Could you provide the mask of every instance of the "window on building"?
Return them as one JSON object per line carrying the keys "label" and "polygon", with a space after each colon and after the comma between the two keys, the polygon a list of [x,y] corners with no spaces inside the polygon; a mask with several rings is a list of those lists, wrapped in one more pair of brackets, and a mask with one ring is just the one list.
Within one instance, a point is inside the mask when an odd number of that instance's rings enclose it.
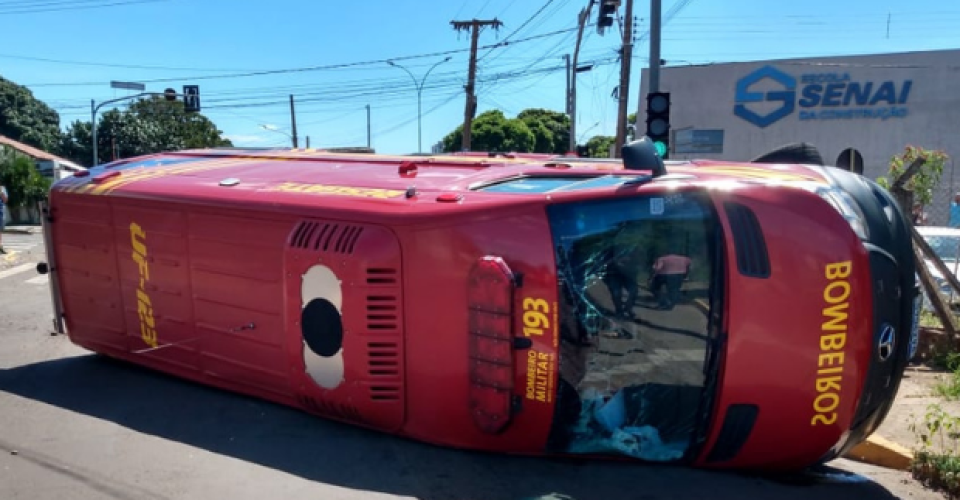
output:
{"label": "window on building", "polygon": [[840,153],[835,163],[836,167],[859,174],[863,174],[863,159],[861,154],[854,148],[848,148]]}

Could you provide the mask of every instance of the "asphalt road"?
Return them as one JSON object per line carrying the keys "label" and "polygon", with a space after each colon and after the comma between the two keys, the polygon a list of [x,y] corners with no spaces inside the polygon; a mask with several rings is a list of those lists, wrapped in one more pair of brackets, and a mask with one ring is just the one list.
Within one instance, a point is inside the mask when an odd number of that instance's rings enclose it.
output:
{"label": "asphalt road", "polygon": [[943,498],[918,486],[908,475],[841,460],[821,473],[785,478],[772,478],[669,467],[505,457],[433,447],[319,419],[288,408],[208,388],[100,357],[72,345],[66,337],[50,335],[51,313],[47,288],[26,265],[39,260],[40,238],[35,235],[23,239],[38,246],[0,262],[0,499],[253,499],[274,498],[295,499],[416,498],[428,500],[457,499],[644,499],[832,499]]}

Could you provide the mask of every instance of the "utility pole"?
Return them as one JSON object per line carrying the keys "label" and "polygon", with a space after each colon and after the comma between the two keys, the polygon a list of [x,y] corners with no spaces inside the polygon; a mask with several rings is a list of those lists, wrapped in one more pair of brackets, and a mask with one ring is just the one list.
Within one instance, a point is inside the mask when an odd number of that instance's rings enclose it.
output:
{"label": "utility pole", "polygon": [[454,28],[459,31],[466,30],[472,30],[471,39],[471,48],[468,75],[468,82],[466,86],[466,96],[465,115],[462,138],[462,150],[469,151],[471,146],[472,126],[472,121],[477,107],[476,97],[474,92],[475,88],[475,84],[477,51],[479,36],[479,32],[482,27],[491,26],[497,29],[502,26],[502,22],[496,19],[490,20],[474,20],[468,21],[450,21]]}
{"label": "utility pole", "polygon": [[296,124],[295,110],[294,97],[292,93],[289,97],[290,101],[291,124],[292,136],[292,142],[293,148],[298,148],[298,138]]}
{"label": "utility pole", "polygon": [[571,101],[571,89],[570,85],[571,77],[571,58],[570,54],[564,54],[563,57],[566,63],[566,79],[565,102],[565,112],[569,117],[571,114],[571,109],[570,105]]}
{"label": "utility pole", "polygon": [[370,104],[366,105],[367,123],[367,148],[371,148],[371,123]]}
{"label": "utility pole", "polygon": [[586,8],[582,9],[579,15],[578,24],[578,31],[570,75],[569,85],[570,89],[569,106],[570,124],[569,151],[575,152],[577,144],[576,133],[576,110],[577,98],[576,89],[578,62],[579,53],[584,29],[586,22],[589,17],[594,0],[590,0]]}
{"label": "utility pole", "polygon": [[618,116],[614,152],[614,158],[620,158],[622,148],[625,142],[627,127],[627,108],[629,93],[633,38],[633,0],[625,0],[624,26],[623,33],[623,44],[621,54],[621,76],[618,97]]}
{"label": "utility pole", "polygon": [[307,136],[305,138],[305,145],[308,150],[310,147],[310,138],[311,137]]}

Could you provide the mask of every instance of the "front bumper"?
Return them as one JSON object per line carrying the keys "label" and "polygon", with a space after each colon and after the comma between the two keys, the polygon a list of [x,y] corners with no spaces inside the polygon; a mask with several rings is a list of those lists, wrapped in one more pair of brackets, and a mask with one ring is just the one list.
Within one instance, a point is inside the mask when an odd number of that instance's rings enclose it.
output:
{"label": "front bumper", "polygon": [[869,254],[872,288],[872,316],[873,347],[871,361],[861,389],[861,396],[849,430],[822,461],[827,461],[842,455],[864,440],[878,428],[888,413],[895,399],[903,373],[916,349],[919,290],[915,277],[916,269],[909,222],[893,197],[877,184],[862,177],[842,170],[826,169],[825,174],[832,178],[834,185],[849,193],[862,211],[868,231],[868,237],[863,243]]}

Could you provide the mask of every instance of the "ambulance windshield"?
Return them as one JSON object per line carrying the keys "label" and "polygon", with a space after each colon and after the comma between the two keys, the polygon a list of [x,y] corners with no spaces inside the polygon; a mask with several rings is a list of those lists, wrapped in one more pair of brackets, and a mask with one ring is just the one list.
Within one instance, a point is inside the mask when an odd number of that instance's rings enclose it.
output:
{"label": "ambulance windshield", "polygon": [[709,197],[698,191],[570,203],[548,206],[559,276],[560,368],[556,410],[550,438],[551,452],[623,454],[646,460],[662,462],[683,461],[697,447],[709,415],[719,349],[714,325],[719,323],[719,286],[722,240]]}

